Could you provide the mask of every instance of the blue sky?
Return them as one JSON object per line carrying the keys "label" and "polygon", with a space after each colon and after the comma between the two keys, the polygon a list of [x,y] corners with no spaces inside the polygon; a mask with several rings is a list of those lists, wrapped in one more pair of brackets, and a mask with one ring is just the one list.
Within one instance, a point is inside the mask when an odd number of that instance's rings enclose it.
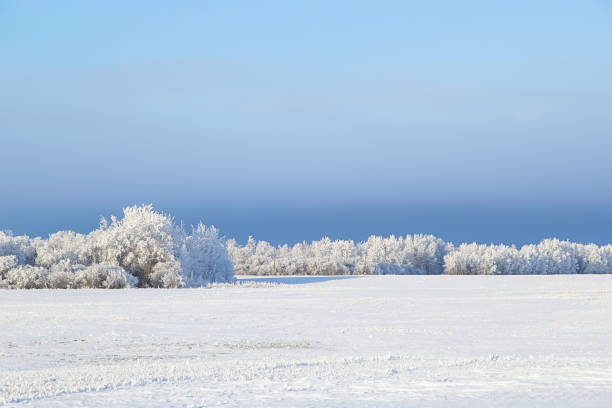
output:
{"label": "blue sky", "polygon": [[421,2],[399,1],[125,2],[0,1],[0,175],[0,227],[41,236],[59,229],[90,230],[99,216],[118,212],[123,205],[149,202],[191,224],[201,219],[242,240],[250,234],[276,242],[318,238],[322,235],[359,239],[374,234],[431,232],[451,240],[529,242],[551,235],[585,241],[612,242],[612,190],[608,175],[612,174],[612,5],[609,1]]}

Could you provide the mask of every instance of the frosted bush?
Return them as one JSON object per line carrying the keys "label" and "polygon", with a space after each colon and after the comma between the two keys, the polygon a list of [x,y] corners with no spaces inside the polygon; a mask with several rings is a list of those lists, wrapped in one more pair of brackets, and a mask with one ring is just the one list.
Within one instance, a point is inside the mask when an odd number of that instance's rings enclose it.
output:
{"label": "frosted bush", "polygon": [[89,264],[91,261],[87,246],[87,236],[70,231],[61,231],[50,235],[48,239],[44,240],[39,240],[34,243],[36,251],[35,261],[37,265],[43,266],[48,268],[62,261],[66,261],[72,264]]}
{"label": "frosted bush", "polygon": [[521,255],[525,260],[527,269],[526,273],[535,274],[569,274],[578,272],[579,261],[576,255],[574,246],[569,241],[561,241],[557,239],[547,239],[536,245],[527,245],[522,247],[520,251]]}
{"label": "frosted bush", "polygon": [[520,255],[519,251],[514,247],[503,245],[485,245],[473,243],[471,244],[463,244],[445,256],[444,261],[445,273],[453,275],[468,275],[519,274],[524,273],[524,262]]}
{"label": "frosted bush", "polygon": [[577,273],[584,274],[605,274],[612,273],[612,245],[607,245],[600,247],[594,244],[585,244],[571,243],[571,247],[574,253],[577,267]]}
{"label": "frosted bush", "polygon": [[150,284],[152,287],[163,288],[175,288],[182,287],[184,284],[182,277],[182,269],[180,264],[176,261],[172,261],[170,262],[164,262],[158,263],[153,267],[150,279]]}
{"label": "frosted bush", "polygon": [[425,274],[439,274],[443,272],[443,259],[446,253],[452,248],[451,244],[446,243],[442,240],[432,235],[415,234],[397,238],[393,235],[387,238],[376,236],[371,236],[363,243],[358,244],[357,249],[358,260],[363,258],[362,268],[367,268],[375,270],[377,264],[393,264],[401,266],[407,269],[420,270]]}
{"label": "frosted bush", "polygon": [[605,255],[605,247],[600,248],[596,245],[592,244],[586,245],[573,243],[572,248],[575,254],[577,261],[577,273],[581,274],[586,273],[607,273],[604,271],[608,270],[607,260]]}
{"label": "frosted bush", "polygon": [[32,244],[32,240],[27,236],[13,236],[10,231],[0,231],[0,256],[8,256],[12,255],[16,257],[18,265],[30,264],[32,263],[35,255],[35,250]]}
{"label": "frosted bush", "polygon": [[129,276],[125,270],[116,263],[112,262],[106,262],[102,263],[96,264],[87,267],[76,272],[74,280],[75,287],[80,288],[96,288],[117,289],[129,287],[136,282],[134,278]]}
{"label": "frosted bush", "polygon": [[69,289],[74,287],[75,274],[69,271],[63,271],[59,271],[51,272],[50,271],[49,278],[50,287],[56,289]]}
{"label": "frosted bush", "polygon": [[5,279],[6,277],[6,273],[11,269],[17,266],[18,263],[17,256],[13,255],[7,255],[5,256],[0,256],[0,280]]}
{"label": "frosted bush", "polygon": [[327,238],[309,243],[303,242],[290,247],[286,245],[275,247],[264,241],[257,241],[251,236],[244,247],[231,240],[226,245],[237,274],[267,275],[376,274],[422,274],[487,275],[585,273],[612,273],[612,245],[600,246],[592,244],[585,245],[556,239],[548,239],[533,245],[526,245],[520,248],[504,245],[462,244],[457,247],[431,235],[416,234],[403,237],[389,237],[371,236],[366,241],[355,244],[351,241],[333,241]]}
{"label": "frosted bush", "polygon": [[57,289],[70,289],[76,287],[75,281],[76,273],[86,268],[86,266],[81,264],[72,264],[68,259],[63,259],[52,265],[49,269],[49,287]]}
{"label": "frosted bush", "polygon": [[322,263],[318,265],[318,269],[319,274],[324,275],[344,275],[351,274],[352,270],[352,265],[347,265],[340,262],[334,261],[329,261],[331,262]]}
{"label": "frosted bush", "polygon": [[241,246],[233,240],[228,241],[227,250],[233,262],[236,273],[260,275],[297,274],[316,275],[361,274],[382,273],[392,269],[389,265],[398,265],[393,270],[403,273],[434,274],[443,273],[443,259],[445,254],[452,249],[452,245],[431,235],[417,234],[399,238],[392,236],[387,238],[376,236],[369,237],[367,241],[356,244],[352,241],[342,240],[333,241],[328,237],[309,243],[303,242],[290,247],[286,245],[275,247],[264,241],[257,241],[250,236],[246,246]]}
{"label": "frosted bush", "polygon": [[170,262],[175,261],[174,255],[175,245],[174,236],[176,231],[170,216],[153,211],[152,205],[125,207],[123,219],[112,218],[111,226],[107,226],[102,222],[101,228],[90,235],[93,258],[96,263],[107,262],[116,262],[132,275],[138,279],[138,287],[158,287],[156,282],[151,281],[154,266],[161,262]]}
{"label": "frosted bush", "polygon": [[395,264],[387,263],[380,263],[376,265],[373,273],[377,275],[385,275],[389,274],[398,275],[424,275],[426,272],[422,269],[415,268],[410,266],[404,266]]}
{"label": "frosted bush", "polygon": [[217,229],[213,227],[207,227],[201,223],[193,228],[190,236],[185,235],[181,246],[178,251],[185,285],[191,287],[204,286],[212,282],[230,282],[234,280],[234,269],[226,248],[218,233]]}
{"label": "frosted bush", "polygon": [[48,269],[42,267],[27,265],[23,266],[19,266],[8,271],[7,278],[9,287],[16,289],[40,289],[49,287],[49,273]]}
{"label": "frosted bush", "polygon": [[50,287],[57,289],[69,289],[74,287],[75,274],[67,261],[54,265],[50,268],[49,277]]}
{"label": "frosted bush", "polygon": [[182,226],[175,226],[171,217],[154,211],[150,205],[124,208],[124,219],[112,218],[110,225],[102,219],[100,229],[89,234],[87,245],[95,262],[115,262],[136,278],[138,287],[163,287],[168,288],[204,285],[211,282],[226,282],[234,280],[233,267],[227,255],[227,250],[215,227],[207,227],[201,224],[194,228],[191,235],[187,234]]}
{"label": "frosted bush", "polygon": [[605,270],[607,263],[601,257],[598,246],[587,246],[554,239],[547,239],[536,245],[525,245],[520,250],[504,245],[491,245],[463,244],[445,256],[445,269],[447,274],[557,274],[580,273],[594,273],[594,271]]}
{"label": "frosted bush", "polygon": [[48,239],[31,239],[26,236],[15,237],[9,232],[0,232],[0,283],[4,286],[19,288],[120,288],[129,286],[174,288],[186,285],[199,286],[214,282],[232,282],[234,278],[233,266],[228,256],[225,244],[214,227],[206,227],[201,223],[193,229],[191,235],[187,234],[182,226],[176,226],[170,216],[154,211],[151,205],[125,207],[123,219],[112,217],[110,224],[103,218],[100,223],[100,228],[86,235],[68,231],[61,231],[50,235]]}
{"label": "frosted bush", "polygon": [[492,274],[495,270],[495,266],[490,259],[483,258],[483,254],[482,247],[474,243],[474,244],[461,244],[458,249],[446,255],[444,259],[445,263],[445,270],[447,274],[452,275]]}

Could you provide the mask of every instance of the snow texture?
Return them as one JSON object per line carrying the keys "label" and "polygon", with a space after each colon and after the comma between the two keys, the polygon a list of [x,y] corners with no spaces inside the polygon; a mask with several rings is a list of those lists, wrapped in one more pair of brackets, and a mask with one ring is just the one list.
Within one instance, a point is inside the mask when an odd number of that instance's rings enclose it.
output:
{"label": "snow texture", "polygon": [[612,275],[468,276],[379,276],[287,277],[239,279],[237,284],[217,284],[201,289],[66,290],[4,291],[0,297],[0,405],[23,407],[100,407],[105,406],[162,407],[168,406],[331,407],[609,407],[612,400]]}

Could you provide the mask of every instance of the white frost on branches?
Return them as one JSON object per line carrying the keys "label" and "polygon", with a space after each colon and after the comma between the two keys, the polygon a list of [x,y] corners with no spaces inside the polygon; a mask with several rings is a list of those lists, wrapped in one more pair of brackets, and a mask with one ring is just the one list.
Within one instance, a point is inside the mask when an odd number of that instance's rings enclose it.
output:
{"label": "white frost on branches", "polygon": [[170,216],[154,211],[152,205],[125,207],[123,219],[112,217],[110,223],[102,218],[100,228],[86,235],[68,231],[61,231],[50,235],[48,239],[32,238],[25,236],[14,237],[10,232],[0,232],[0,284],[13,288],[27,289],[42,288],[93,288],[158,287],[169,288],[206,285],[215,282],[230,282],[234,280],[233,266],[228,256],[224,241],[214,227],[208,227],[201,224],[194,228],[191,235],[187,234],[182,226],[176,226]]}
{"label": "white frost on branches", "polygon": [[191,287],[204,286],[213,282],[231,282],[234,278],[234,270],[224,243],[220,238],[217,230],[214,226],[208,227],[201,223],[192,229],[192,234],[179,240],[182,244],[178,250],[179,259],[183,269],[183,275],[184,284]]}
{"label": "white frost on branches", "polygon": [[420,235],[401,237],[391,236],[387,238],[372,235],[367,241],[358,243],[342,240],[333,241],[327,238],[309,243],[303,242],[290,247],[286,245],[275,247],[264,241],[256,241],[251,236],[245,246],[241,246],[233,240],[227,241],[228,250],[237,274],[270,275],[293,275],[297,274],[316,275],[373,274],[443,274],[443,259],[445,254],[452,249],[452,245],[431,235]]}
{"label": "white frost on branches", "polygon": [[18,236],[0,230],[0,287],[28,289],[57,288],[108,288],[143,287],[166,288],[207,286],[212,283],[234,282],[234,272],[246,275],[336,275],[359,274],[436,274],[473,275],[550,274],[612,274],[612,245],[601,246],[549,239],[519,248],[505,245],[463,244],[456,246],[432,235],[370,236],[364,243],[326,238],[316,241],[277,246],[250,237],[244,247],[233,240],[225,241],[214,227],[198,224],[188,233],[182,225],[176,225],[170,216],[155,211],[151,205],[125,207],[122,218],[101,219],[99,228],[86,235],[67,230],[53,233],[47,239]]}
{"label": "white frost on branches", "polygon": [[447,274],[555,274],[612,273],[612,245],[599,246],[592,244],[582,244],[554,239],[547,239],[537,244],[526,245],[518,249],[513,246],[493,245],[463,244],[445,256],[444,260],[445,270]]}
{"label": "white frost on branches", "polygon": [[352,241],[333,241],[327,238],[309,243],[303,242],[290,247],[286,245],[275,247],[264,241],[257,241],[251,236],[244,247],[232,240],[228,241],[228,250],[237,274],[264,275],[292,275],[296,274],[315,275],[358,274],[434,274],[473,275],[612,273],[612,245],[581,244],[555,239],[546,239],[538,244],[526,245],[520,248],[504,245],[462,244],[457,247],[431,235],[416,234],[403,237],[389,237],[371,236],[365,241],[356,244]]}

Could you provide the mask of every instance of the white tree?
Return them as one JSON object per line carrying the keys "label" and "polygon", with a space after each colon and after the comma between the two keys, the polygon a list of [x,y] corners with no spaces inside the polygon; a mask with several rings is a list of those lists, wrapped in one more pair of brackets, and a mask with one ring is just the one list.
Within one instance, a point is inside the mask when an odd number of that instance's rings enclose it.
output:
{"label": "white tree", "polygon": [[90,254],[87,245],[87,236],[70,231],[60,231],[50,235],[48,239],[44,240],[38,240],[33,243],[36,251],[35,264],[48,268],[61,261],[66,261],[71,264],[87,264],[91,263]]}
{"label": "white tree", "polygon": [[115,262],[104,262],[102,263],[94,264],[78,271],[75,275],[74,282],[75,286],[79,288],[94,288],[117,289],[129,287],[136,283],[136,279],[131,276],[120,266]]}
{"label": "white tree", "polygon": [[183,242],[178,251],[180,261],[182,268],[183,280],[187,286],[202,286],[212,282],[229,282],[234,280],[234,268],[229,258],[227,249],[219,235],[216,227],[208,227],[200,223],[192,229],[192,234],[184,238]]}
{"label": "white tree", "polygon": [[18,260],[16,255],[6,255],[4,256],[0,256],[0,281],[6,279],[6,273],[10,270],[14,268],[18,265]]}
{"label": "white tree", "polygon": [[[120,220],[113,217],[110,226],[106,227],[102,221],[100,229],[90,234],[89,246],[94,263],[115,262],[133,276],[137,278],[139,287],[159,287],[159,283],[164,281],[161,271],[157,270],[153,278],[153,268],[159,263],[176,263],[174,254],[176,249],[175,241],[176,229],[170,216],[153,211],[152,205],[143,205],[124,208],[124,217]],[[165,279],[175,287],[175,281],[171,276]],[[168,275],[173,275],[176,271],[168,270]]]}
{"label": "white tree", "polygon": [[49,272],[46,268],[28,265],[22,265],[7,271],[7,279],[9,287],[17,289],[41,289],[49,287]]}
{"label": "white tree", "polygon": [[228,282],[234,279],[233,268],[228,256],[225,244],[214,227],[207,227],[201,224],[194,228],[191,235],[186,234],[182,226],[176,226],[170,216],[154,211],[151,205],[125,207],[123,219],[112,217],[110,224],[103,218],[100,223],[100,228],[86,235],[68,231],[61,231],[50,235],[48,239],[37,238],[32,240],[26,236],[14,237],[10,232],[0,232],[0,281],[12,288],[119,288],[130,286],[175,288],[187,285],[194,286],[211,282]]}
{"label": "white tree", "polygon": [[34,260],[35,250],[29,237],[24,235],[22,236],[13,236],[12,232],[8,231],[0,231],[0,256],[9,256],[11,255],[16,256],[18,265],[32,264]]}

